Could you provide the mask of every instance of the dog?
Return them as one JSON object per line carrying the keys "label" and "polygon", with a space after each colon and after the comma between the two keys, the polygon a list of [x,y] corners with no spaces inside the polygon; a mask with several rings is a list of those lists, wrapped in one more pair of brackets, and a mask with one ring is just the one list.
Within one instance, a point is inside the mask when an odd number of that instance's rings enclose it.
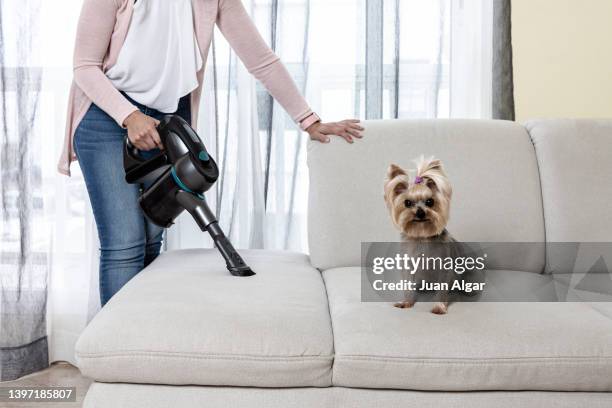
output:
{"label": "dog", "polygon": [[[413,257],[440,257],[457,256],[457,242],[446,229],[449,219],[452,194],[452,186],[439,159],[419,157],[416,161],[416,174],[412,179],[406,170],[395,164],[389,165],[384,185],[384,198],[394,226],[400,231],[403,250]],[[434,302],[431,313],[442,315],[447,313],[451,288],[456,280],[464,278],[452,270],[440,266],[432,268],[420,268],[406,276],[407,280],[415,283],[415,287],[425,287],[434,292]],[[405,290],[405,301],[393,305],[399,308],[411,308],[416,302],[418,294],[421,290]]]}

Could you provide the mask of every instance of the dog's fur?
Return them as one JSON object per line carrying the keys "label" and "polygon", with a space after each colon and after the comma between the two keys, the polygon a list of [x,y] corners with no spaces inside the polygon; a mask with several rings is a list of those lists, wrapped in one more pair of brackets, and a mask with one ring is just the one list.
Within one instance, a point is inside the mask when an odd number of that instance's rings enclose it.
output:
{"label": "dog's fur", "polygon": [[[407,171],[392,163],[388,169],[384,187],[384,198],[391,216],[392,222],[401,233],[401,237],[406,251],[413,256],[418,256],[425,252],[425,256],[445,256],[441,253],[449,252],[449,245],[444,244],[456,242],[446,229],[450,214],[450,205],[452,194],[452,188],[441,162],[433,158],[427,159],[422,157],[416,161],[417,167],[415,177],[411,178]],[[415,282],[445,282],[450,283],[459,278],[453,271],[444,270],[440,271],[420,270],[406,278]],[[434,298],[435,302],[431,312],[437,314],[446,314],[448,309],[449,295],[448,291],[436,291]],[[417,291],[406,291],[406,298],[404,302],[396,303],[395,306],[401,308],[410,308],[416,303]]]}

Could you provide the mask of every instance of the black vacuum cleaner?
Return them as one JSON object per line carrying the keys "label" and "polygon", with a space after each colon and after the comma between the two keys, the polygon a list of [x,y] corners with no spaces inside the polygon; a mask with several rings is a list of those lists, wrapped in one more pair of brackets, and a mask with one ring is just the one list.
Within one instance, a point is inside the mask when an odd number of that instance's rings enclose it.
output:
{"label": "black vacuum cleaner", "polygon": [[225,261],[228,271],[235,276],[251,276],[255,274],[234,248],[220,227],[215,216],[208,206],[203,194],[217,181],[219,174],[217,165],[212,157],[208,154],[203,143],[197,134],[186,121],[176,115],[165,115],[161,121],[157,129],[164,147],[163,151],[148,159],[143,158],[139,150],[132,145],[126,136],[124,150],[124,160],[125,178],[128,183],[135,184],[147,183],[151,185],[143,191],[139,199],[139,204],[147,218],[157,225],[166,228],[170,227],[176,219],[185,209],[191,214],[202,231],[208,232]]}

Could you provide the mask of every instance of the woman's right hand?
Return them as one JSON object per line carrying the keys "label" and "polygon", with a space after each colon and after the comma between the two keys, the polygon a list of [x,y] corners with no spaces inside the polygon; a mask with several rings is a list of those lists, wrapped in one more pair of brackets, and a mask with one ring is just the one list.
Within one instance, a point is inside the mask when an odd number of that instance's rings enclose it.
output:
{"label": "woman's right hand", "polygon": [[124,124],[128,131],[128,137],[131,143],[137,148],[144,151],[152,150],[156,148],[163,149],[163,146],[159,135],[156,128],[160,122],[154,118],[146,115],[140,111],[134,111],[125,119]]}

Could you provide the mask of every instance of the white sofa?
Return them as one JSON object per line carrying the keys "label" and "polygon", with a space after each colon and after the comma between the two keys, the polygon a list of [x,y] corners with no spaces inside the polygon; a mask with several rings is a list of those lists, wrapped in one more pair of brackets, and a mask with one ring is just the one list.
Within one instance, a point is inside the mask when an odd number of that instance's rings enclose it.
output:
{"label": "white sofa", "polygon": [[[351,146],[336,138],[328,145],[309,143],[308,156],[310,175],[309,216],[310,256],[295,253],[255,250],[241,252],[258,275],[248,279],[229,276],[216,250],[185,250],[165,253],[124,287],[91,322],[77,343],[77,361],[83,374],[95,380],[86,397],[84,407],[284,407],[612,407],[612,303],[455,303],[445,317],[431,314],[426,303],[409,310],[396,309],[388,303],[361,302],[361,241],[397,241],[382,199],[382,182],[389,162],[410,166],[412,159],[421,154],[433,154],[444,161],[455,191],[449,230],[460,240],[507,242],[586,241],[612,242],[612,159],[612,121],[537,121],[523,125],[501,121],[445,120],[402,121],[367,121],[365,138]],[[503,273],[529,269],[545,275],[547,263],[556,262],[542,245],[528,257],[506,259]]]}

